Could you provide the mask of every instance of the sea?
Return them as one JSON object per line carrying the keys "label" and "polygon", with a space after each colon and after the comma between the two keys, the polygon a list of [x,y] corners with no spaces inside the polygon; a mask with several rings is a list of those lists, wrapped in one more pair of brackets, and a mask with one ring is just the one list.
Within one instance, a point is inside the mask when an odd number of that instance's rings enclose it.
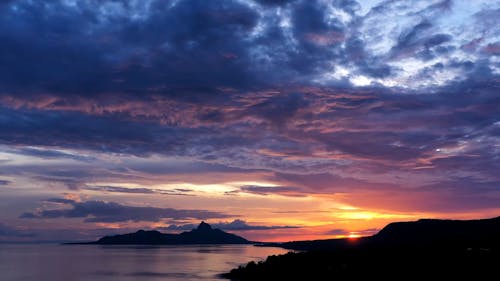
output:
{"label": "sea", "polygon": [[50,244],[0,244],[0,281],[133,281],[159,281],[163,280],[176,281],[206,280],[211,281],[221,281],[219,274],[226,272],[233,268],[251,261],[260,261],[270,255],[283,254],[288,250],[271,247],[257,247],[250,245],[227,245],[151,246],[68,245]]}

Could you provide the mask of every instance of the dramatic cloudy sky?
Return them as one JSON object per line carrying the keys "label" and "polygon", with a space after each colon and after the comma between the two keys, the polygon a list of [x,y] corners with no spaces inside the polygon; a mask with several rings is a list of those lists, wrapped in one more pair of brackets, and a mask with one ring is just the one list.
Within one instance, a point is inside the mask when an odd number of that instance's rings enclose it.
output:
{"label": "dramatic cloudy sky", "polygon": [[365,0],[211,0],[71,0],[49,1],[9,0],[0,2],[0,241],[25,241],[93,239],[103,234],[132,231],[141,228],[175,232],[194,227],[201,219],[254,240],[291,240],[370,234],[391,221],[416,219],[422,217],[455,218],[480,218],[500,215],[500,1],[496,0]]}

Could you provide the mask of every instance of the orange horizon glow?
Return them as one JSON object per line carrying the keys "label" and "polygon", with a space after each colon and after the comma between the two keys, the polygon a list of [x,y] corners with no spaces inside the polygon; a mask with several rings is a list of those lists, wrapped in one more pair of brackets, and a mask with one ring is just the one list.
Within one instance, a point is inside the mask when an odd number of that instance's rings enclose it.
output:
{"label": "orange horizon glow", "polygon": [[[133,201],[136,206],[159,206],[166,205],[176,208],[181,208],[186,201],[191,205],[204,205],[208,211],[221,211],[220,202],[225,202],[223,211],[236,215],[226,219],[211,219],[205,220],[211,224],[229,223],[236,219],[242,219],[249,225],[257,225],[270,228],[263,230],[225,230],[244,237],[251,241],[272,242],[346,238],[352,240],[375,234],[389,223],[401,221],[413,221],[424,218],[453,219],[464,219],[487,218],[500,214],[500,209],[494,209],[486,211],[459,213],[423,212],[406,211],[400,208],[400,201],[393,204],[390,198],[383,202],[379,196],[367,196],[363,193],[344,195],[313,194],[306,196],[297,196],[286,194],[256,194],[241,192],[227,197],[227,193],[242,185],[272,187],[277,185],[272,182],[256,181],[236,181],[232,180],[225,183],[217,184],[180,183],[174,184],[158,184],[147,186],[153,189],[163,192],[173,191],[177,188],[189,188],[196,196],[178,197],[184,201],[173,200],[175,196],[165,198],[151,195],[135,195],[124,194],[120,197],[127,202],[133,198],[143,198]],[[156,229],[165,232],[172,232],[165,229],[171,224],[198,224],[200,220],[191,219],[180,222],[171,223],[160,221],[146,224],[142,222],[96,223],[94,227],[113,230]],[[79,194],[67,193],[64,197],[76,201],[95,196],[97,192],[90,190]],[[119,186],[129,189],[140,188],[144,184],[134,183],[99,182],[94,185],[102,185]],[[398,194],[397,199],[411,200]],[[272,229],[279,226],[291,228],[282,228]],[[413,201],[420,199],[414,196]],[[105,193],[102,197],[106,199]]]}

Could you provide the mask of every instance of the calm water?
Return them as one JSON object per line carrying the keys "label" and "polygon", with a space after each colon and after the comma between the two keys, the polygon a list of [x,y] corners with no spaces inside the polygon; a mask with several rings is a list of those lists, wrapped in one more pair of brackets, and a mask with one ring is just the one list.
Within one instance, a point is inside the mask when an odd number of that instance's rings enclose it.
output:
{"label": "calm water", "polygon": [[286,249],[257,247],[249,245],[226,245],[166,246],[109,246],[87,245],[0,245],[0,280],[4,281],[96,281],[120,281],[135,280],[154,281],[167,280],[171,281],[206,280],[220,280],[217,275],[252,260],[263,260],[269,255],[286,253]]}

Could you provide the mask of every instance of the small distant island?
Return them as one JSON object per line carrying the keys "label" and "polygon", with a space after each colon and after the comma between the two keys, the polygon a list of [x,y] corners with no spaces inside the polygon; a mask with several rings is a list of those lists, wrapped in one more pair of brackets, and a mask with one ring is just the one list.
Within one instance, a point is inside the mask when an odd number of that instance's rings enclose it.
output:
{"label": "small distant island", "polygon": [[179,233],[181,234],[167,234],[152,230],[153,231],[148,231],[140,230],[134,233],[110,236],[106,236],[94,242],[80,243],[71,243],[74,244],[89,244],[112,245],[175,245],[198,244],[253,244],[254,242],[249,241],[246,239],[237,235],[225,232],[219,229],[214,229],[208,224],[202,221],[197,228],[190,231]]}
{"label": "small distant island", "polygon": [[424,219],[413,222],[405,222],[391,223],[374,236],[355,239],[336,239],[288,242],[284,243],[268,243],[261,246],[276,246],[300,251],[277,256],[269,256],[266,260],[257,263],[252,261],[221,276],[225,278],[238,281],[262,280],[423,280],[497,280],[500,263],[500,217],[490,219],[462,221],[458,220],[444,220]]}

